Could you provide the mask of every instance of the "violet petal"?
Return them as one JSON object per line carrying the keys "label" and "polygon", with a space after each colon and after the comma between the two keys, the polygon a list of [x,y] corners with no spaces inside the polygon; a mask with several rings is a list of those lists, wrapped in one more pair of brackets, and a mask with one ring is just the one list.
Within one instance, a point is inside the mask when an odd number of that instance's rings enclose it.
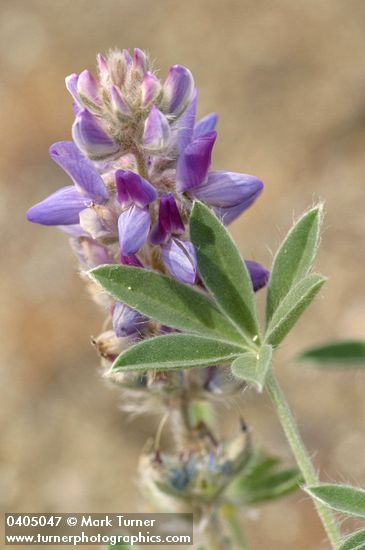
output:
{"label": "violet petal", "polygon": [[50,147],[49,152],[51,157],[71,178],[80,192],[88,195],[96,202],[101,202],[108,198],[108,193],[102,178],[89,160],[83,157],[73,142],[62,141],[54,144]]}
{"label": "violet petal", "polygon": [[254,290],[255,292],[264,287],[267,283],[270,275],[270,271],[260,264],[254,261],[250,260],[245,260],[245,263],[249,272]]}
{"label": "violet petal", "polygon": [[115,174],[115,179],[116,183],[118,200],[123,207],[129,206],[133,203],[142,208],[154,201],[157,197],[157,193],[154,187],[146,180],[136,173],[129,170],[117,170]]}
{"label": "violet petal", "polygon": [[191,142],[180,155],[177,162],[176,173],[176,186],[178,191],[181,192],[189,191],[199,186],[205,181],[211,162],[212,151],[216,138],[216,132],[211,132]]}
{"label": "violet petal", "polygon": [[195,250],[193,244],[190,242],[172,238],[165,244],[161,246],[162,258],[171,275],[181,282],[188,284],[193,284],[196,282],[197,274],[197,262]]}
{"label": "violet petal", "polygon": [[194,129],[194,133],[193,135],[194,139],[201,136],[205,135],[210,132],[215,130],[218,120],[218,115],[215,113],[211,113],[199,120]]}
{"label": "violet petal", "polygon": [[86,208],[85,202],[85,198],[76,190],[74,186],[68,186],[60,189],[42,201],[38,203],[29,209],[26,216],[29,222],[52,226],[79,224],[79,213]]}
{"label": "violet petal", "polygon": [[129,256],[138,252],[138,251],[144,244],[147,238],[149,232],[151,220],[148,208],[140,208],[136,205],[132,205],[119,216],[118,223],[119,240],[121,252],[124,256]]}

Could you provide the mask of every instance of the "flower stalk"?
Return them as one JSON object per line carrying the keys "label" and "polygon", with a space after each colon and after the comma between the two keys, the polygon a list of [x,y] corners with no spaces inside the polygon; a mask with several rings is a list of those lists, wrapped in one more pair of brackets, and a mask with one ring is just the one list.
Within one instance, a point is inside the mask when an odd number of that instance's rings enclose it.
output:
{"label": "flower stalk", "polygon": [[[319,482],[314,466],[306,449],[300,434],[295,420],[275,375],[271,372],[267,378],[267,391],[271,399],[290,447],[305,481],[306,485],[317,485]],[[341,536],[337,522],[331,510],[319,501],[315,500],[314,504],[316,508],[320,519],[333,549],[337,549]]]}

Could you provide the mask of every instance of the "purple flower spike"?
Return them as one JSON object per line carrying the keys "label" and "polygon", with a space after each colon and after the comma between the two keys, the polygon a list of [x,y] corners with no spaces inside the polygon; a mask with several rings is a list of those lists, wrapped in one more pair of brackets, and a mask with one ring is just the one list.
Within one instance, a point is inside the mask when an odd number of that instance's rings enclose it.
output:
{"label": "purple flower spike", "polygon": [[73,186],[68,186],[60,189],[45,199],[29,209],[26,216],[30,222],[51,226],[79,224],[79,213],[86,208],[85,199]]}
{"label": "purple flower spike", "polygon": [[127,170],[117,170],[115,176],[118,200],[124,208],[125,207],[135,204],[141,208],[145,207],[157,198],[157,193],[154,187],[146,180],[134,172]]}
{"label": "purple flower spike", "polygon": [[150,105],[157,97],[161,91],[161,84],[157,77],[147,71],[143,78],[141,85],[141,101],[142,107],[146,107]]}
{"label": "purple flower spike", "polygon": [[196,125],[194,129],[194,139],[205,135],[210,132],[214,131],[216,127],[218,121],[218,117],[216,113],[210,113],[199,121]]}
{"label": "purple flower spike", "polygon": [[267,283],[270,275],[270,271],[260,264],[254,261],[250,260],[245,260],[245,263],[248,269],[251,279],[253,287],[255,292],[264,287]]}
{"label": "purple flower spike", "polygon": [[131,113],[131,111],[127,103],[126,103],[119,90],[114,84],[111,89],[111,103],[113,110],[125,116],[129,116]]}
{"label": "purple flower spike", "polygon": [[176,279],[183,283],[190,284],[195,284],[197,276],[197,262],[195,250],[193,245],[191,242],[173,238],[161,247],[163,261],[170,272]]}
{"label": "purple flower spike", "polygon": [[216,132],[211,132],[196,139],[188,145],[178,158],[176,170],[176,186],[178,191],[181,192],[189,191],[199,186],[205,181],[211,162],[212,150],[217,136]]}
{"label": "purple flower spike", "polygon": [[119,241],[121,252],[124,256],[129,256],[138,252],[138,250],[145,244],[150,228],[151,220],[148,208],[140,208],[136,205],[132,205],[119,216],[118,225]]}
{"label": "purple flower spike", "polygon": [[160,200],[159,215],[158,221],[151,231],[150,238],[151,243],[157,245],[167,242],[172,234],[181,235],[184,233],[185,229],[181,216],[174,197],[172,193],[168,193],[161,196]]}
{"label": "purple flower spike", "polygon": [[223,171],[214,171],[209,173],[206,183],[193,189],[189,189],[189,193],[200,200],[212,206],[221,208],[232,207],[239,205],[243,205],[244,209],[251,205],[261,192],[263,188],[263,183],[255,177],[250,175]]}
{"label": "purple flower spike", "polygon": [[66,87],[69,92],[78,106],[82,105],[77,89],[78,76],[75,72],[65,78],[65,81]]}
{"label": "purple flower spike", "polygon": [[163,111],[178,116],[182,113],[189,103],[192,97],[194,89],[194,81],[191,72],[185,67],[179,65],[175,65],[170,68],[166,81],[163,86],[163,95],[161,107]]}
{"label": "purple flower spike", "polygon": [[108,193],[102,178],[90,161],[83,157],[73,142],[64,141],[55,143],[50,147],[49,152],[51,157],[71,178],[80,192],[87,195],[95,202],[102,202],[108,198]]}
{"label": "purple flower spike", "polygon": [[144,147],[151,151],[161,151],[166,148],[170,140],[171,134],[169,123],[164,115],[154,106],[153,106],[145,122],[143,138]]}
{"label": "purple flower spike", "polygon": [[122,337],[129,336],[135,333],[141,331],[145,327],[148,322],[147,318],[125,304],[121,302],[116,302],[113,312],[112,320],[113,326],[115,333],[118,337]]}
{"label": "purple flower spike", "polygon": [[96,80],[89,70],[83,70],[80,74],[77,81],[77,91],[81,99],[94,103],[99,103],[100,100],[98,92],[98,84]]}
{"label": "purple flower spike", "polygon": [[111,139],[100,125],[97,119],[86,109],[82,109],[78,114],[72,127],[72,134],[74,142],[81,151],[92,158],[96,159],[105,157],[116,153],[119,149],[118,144]]}

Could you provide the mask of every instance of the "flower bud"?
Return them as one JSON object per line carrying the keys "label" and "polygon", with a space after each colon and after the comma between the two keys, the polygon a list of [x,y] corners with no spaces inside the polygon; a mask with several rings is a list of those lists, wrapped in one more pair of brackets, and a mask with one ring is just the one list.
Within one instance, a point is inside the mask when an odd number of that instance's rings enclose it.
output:
{"label": "flower bud", "polygon": [[82,109],[78,114],[72,127],[72,134],[74,142],[81,151],[93,159],[100,159],[116,153],[119,149],[118,144],[112,139],[108,135],[101,126],[97,119],[86,109]]}
{"label": "flower bud", "polygon": [[147,70],[147,60],[146,55],[143,51],[138,48],[135,48],[133,58],[132,65],[134,72],[138,74],[141,79],[143,78]]}
{"label": "flower bud", "polygon": [[69,92],[73,98],[76,104],[77,105],[81,107],[82,103],[77,90],[78,74],[74,73],[65,78],[65,81],[66,87]]}
{"label": "flower bud", "polygon": [[169,124],[165,116],[154,106],[153,106],[145,122],[144,128],[143,143],[145,148],[151,151],[161,151],[167,147],[170,141],[171,133]]}
{"label": "flower bud", "polygon": [[124,117],[128,117],[131,113],[131,111],[128,105],[124,99],[119,89],[114,85],[112,85],[111,92],[111,104],[113,111],[114,111],[120,114],[124,119]]}
{"label": "flower bud", "polygon": [[129,336],[136,333],[140,333],[147,324],[148,323],[148,319],[140,313],[121,302],[116,302],[113,312],[112,320],[113,326],[115,333],[118,337],[122,337]]}
{"label": "flower bud", "polygon": [[183,112],[189,103],[192,97],[194,89],[194,81],[191,72],[185,67],[179,65],[175,65],[170,68],[166,81],[163,86],[163,95],[161,104],[161,108],[164,112],[178,116]]}
{"label": "flower bud", "polygon": [[141,85],[141,106],[144,108],[150,105],[157,98],[161,91],[161,84],[158,78],[150,72],[146,72],[143,78]]}
{"label": "flower bud", "polygon": [[77,82],[77,91],[80,97],[85,104],[92,103],[96,104],[100,103],[100,100],[98,90],[98,84],[96,80],[89,70],[85,70],[80,73]]}

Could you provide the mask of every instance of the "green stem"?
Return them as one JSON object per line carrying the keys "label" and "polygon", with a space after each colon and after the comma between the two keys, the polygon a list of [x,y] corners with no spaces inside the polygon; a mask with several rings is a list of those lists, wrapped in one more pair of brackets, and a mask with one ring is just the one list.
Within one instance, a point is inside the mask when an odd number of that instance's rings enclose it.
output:
{"label": "green stem", "polygon": [[221,514],[226,523],[230,530],[232,536],[232,540],[235,544],[235,548],[238,550],[248,550],[247,542],[246,541],[244,535],[237,517],[237,510],[233,505],[229,504],[224,504],[221,509]]}
{"label": "green stem", "polygon": [[[284,395],[272,371],[267,378],[267,389],[275,408],[292,451],[296,459],[299,468],[307,485],[314,485],[318,484],[319,480],[312,462],[303,442],[293,415],[287,403]],[[314,501],[315,506],[324,528],[331,543],[333,548],[337,549],[341,536],[340,531],[333,513],[324,505],[318,501]]]}

